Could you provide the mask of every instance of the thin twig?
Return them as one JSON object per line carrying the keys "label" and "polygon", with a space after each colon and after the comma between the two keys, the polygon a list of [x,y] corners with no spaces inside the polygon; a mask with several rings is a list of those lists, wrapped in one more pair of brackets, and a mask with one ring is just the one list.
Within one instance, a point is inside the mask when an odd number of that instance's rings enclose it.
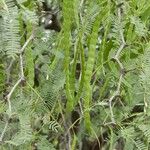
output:
{"label": "thin twig", "polygon": [[[116,91],[114,93],[110,98],[109,101],[109,106],[111,117],[111,122],[114,123],[115,123],[115,120],[113,112],[112,103],[113,99],[120,94],[121,83],[122,83],[123,78],[124,74],[123,69],[124,71],[124,67],[123,65],[119,59],[120,54],[121,52],[124,48],[126,44],[124,39],[123,32],[124,31],[120,30],[120,34],[122,43],[121,44],[117,51],[115,56],[114,58],[116,62],[117,62],[119,66],[121,71],[120,70],[120,75],[119,80]],[[120,24],[121,22],[121,11],[119,7],[118,9],[118,17]]]}
{"label": "thin twig", "polygon": [[9,122],[7,121],[3,130],[0,137],[0,142],[2,142],[3,138],[8,126]]}
{"label": "thin twig", "polygon": [[[19,56],[20,60],[20,73],[21,77],[19,79],[12,88],[11,90],[6,97],[6,99],[8,103],[9,117],[2,132],[0,136],[0,141],[1,143],[8,127],[9,121],[10,117],[11,119],[12,109],[11,102],[10,100],[13,93],[17,87],[22,81],[23,79],[24,81],[24,77],[23,64],[23,59],[22,54],[24,51],[29,42],[33,39],[33,34],[31,34],[31,35],[28,39],[23,46],[20,51],[20,56],[19,54],[20,58]],[[11,63],[8,69],[11,68],[11,64],[12,65]]]}
{"label": "thin twig", "polygon": [[81,11],[82,13],[82,9],[84,2],[84,0],[81,0],[79,7],[80,13],[79,14],[81,21],[81,25],[83,22],[82,14]]}
{"label": "thin twig", "polygon": [[123,75],[124,74],[121,74],[119,80],[118,84],[117,89],[114,93],[109,100],[109,106],[111,117],[111,119],[112,123],[116,123],[115,122],[112,106],[112,102],[115,97],[119,95],[122,81]]}
{"label": "thin twig", "polygon": [[32,33],[31,35],[27,40],[23,46],[20,51],[20,53],[23,53],[26,47],[30,41],[34,38],[34,34]]}
{"label": "thin twig", "polygon": [[24,80],[24,76],[23,63],[23,57],[21,52],[19,56],[20,58],[20,72],[21,80]]}
{"label": "thin twig", "polygon": [[117,51],[116,55],[115,55],[114,59],[117,59],[119,56],[121,52],[125,46],[125,42],[124,44],[123,42]]}
{"label": "thin twig", "polygon": [[6,79],[6,83],[9,84],[10,80],[11,71],[13,64],[15,60],[13,59],[12,59],[7,69],[6,70],[6,77],[7,75]]}
{"label": "thin twig", "polygon": [[6,97],[7,101],[9,105],[9,110],[11,113],[11,104],[10,100],[11,96],[16,88],[19,84],[21,81],[21,79],[19,79],[15,84],[9,93]]}
{"label": "thin twig", "polygon": [[12,111],[11,101],[10,100],[11,96],[16,88],[19,84],[21,81],[21,79],[19,79],[13,87],[9,93],[6,97],[6,99],[8,103],[9,117],[2,132],[0,138],[0,142],[2,142],[3,138],[8,126],[10,117],[11,117]]}
{"label": "thin twig", "polygon": [[34,37],[34,36],[33,32],[24,44],[20,51],[20,56],[19,54],[20,60],[20,67],[21,79],[24,80],[24,76],[23,65],[23,56],[22,55],[25,49],[29,43]]}

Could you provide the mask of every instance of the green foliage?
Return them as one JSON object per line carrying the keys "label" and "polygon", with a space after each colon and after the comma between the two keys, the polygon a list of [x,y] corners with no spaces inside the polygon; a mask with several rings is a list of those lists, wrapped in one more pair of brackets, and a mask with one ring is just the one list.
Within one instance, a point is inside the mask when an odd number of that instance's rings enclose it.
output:
{"label": "green foliage", "polygon": [[20,129],[19,133],[16,133],[11,140],[12,141],[7,141],[7,143],[17,146],[24,144],[27,142],[30,142],[32,139],[32,130],[30,126],[29,117],[30,116],[24,115],[20,116],[22,115],[19,116],[20,124]]}
{"label": "green foliage", "polygon": [[47,83],[42,82],[45,83],[40,88],[41,97],[43,98],[46,108],[47,107],[51,110],[60,97],[61,96],[59,92],[60,92],[61,88],[65,87],[64,86],[65,80],[65,74],[64,76],[63,71],[61,67],[62,67],[61,64],[56,65],[56,68],[52,71],[51,72],[49,76],[49,79],[45,81]]}
{"label": "green foliage", "polygon": [[[129,1],[121,0],[87,0],[37,0],[1,0],[0,5],[0,101],[0,149],[5,150],[11,149],[18,150],[23,149],[54,150],[58,149],[63,150],[90,149],[111,150],[146,150],[150,149],[150,104],[149,100],[150,94],[150,34],[149,30],[150,19],[149,15],[150,9],[150,0],[127,0]],[[42,6],[44,2],[47,6],[51,7],[54,13],[59,9],[56,15],[56,19],[60,22],[61,30],[59,33],[54,30],[47,30],[42,26],[39,25],[40,16],[51,15],[52,11],[46,12]]]}
{"label": "green foliage", "polygon": [[39,150],[44,150],[42,149],[46,150],[50,150],[48,149],[55,150],[56,150],[53,145],[49,143],[49,141],[45,138],[47,137],[40,137],[38,142],[37,145],[37,146]]}
{"label": "green foliage", "polygon": [[2,39],[1,48],[3,48],[1,51],[5,52],[9,57],[16,57],[16,54],[19,53],[20,45],[20,41],[19,43],[20,38],[19,33],[19,25],[18,14],[18,10],[13,1],[9,0],[7,1],[5,1],[4,4],[5,8],[1,10],[2,20],[2,25],[1,29]]}

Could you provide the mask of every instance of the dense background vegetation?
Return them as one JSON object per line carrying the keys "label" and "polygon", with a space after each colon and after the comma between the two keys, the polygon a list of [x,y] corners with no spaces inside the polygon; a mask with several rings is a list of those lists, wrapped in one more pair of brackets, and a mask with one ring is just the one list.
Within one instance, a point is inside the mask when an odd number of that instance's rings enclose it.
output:
{"label": "dense background vegetation", "polygon": [[[49,0],[45,2],[44,0],[0,0],[0,101],[0,150],[106,150],[146,150],[150,149],[150,40],[150,0]],[[41,22],[46,22],[41,19],[47,19],[43,4],[51,8],[52,12],[56,10],[57,16],[56,21],[60,22],[61,30],[53,30],[46,30]]]}

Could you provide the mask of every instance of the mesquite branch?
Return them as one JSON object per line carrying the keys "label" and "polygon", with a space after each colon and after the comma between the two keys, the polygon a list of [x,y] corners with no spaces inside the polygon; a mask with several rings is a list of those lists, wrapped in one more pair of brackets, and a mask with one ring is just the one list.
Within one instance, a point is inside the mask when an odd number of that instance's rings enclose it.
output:
{"label": "mesquite branch", "polygon": [[[123,50],[126,44],[124,39],[123,30],[120,30],[121,42],[120,46],[117,51],[113,59],[117,62],[120,68],[120,75],[116,91],[115,91],[111,97],[110,96],[109,103],[109,107],[111,115],[111,122],[114,123],[115,123],[115,120],[113,112],[112,103],[112,102],[116,96],[118,96],[120,93],[121,84],[123,79],[124,73],[124,67],[119,58],[120,56],[121,51]],[[118,8],[118,16],[119,22],[121,25],[121,8]]]}
{"label": "mesquite branch", "polygon": [[0,142],[4,141],[3,140],[3,138],[6,132],[7,128],[9,124],[9,119],[11,118],[12,114],[11,98],[11,97],[15,90],[21,82],[25,80],[23,66],[23,56],[22,56],[24,51],[28,44],[33,38],[33,32],[32,34],[29,38],[25,43],[21,49],[20,52],[19,56],[20,66],[20,76],[18,80],[14,85],[9,93],[7,94],[6,99],[8,103],[8,109],[9,115],[8,113],[9,117],[8,115],[8,120],[7,120],[3,130],[0,136]]}

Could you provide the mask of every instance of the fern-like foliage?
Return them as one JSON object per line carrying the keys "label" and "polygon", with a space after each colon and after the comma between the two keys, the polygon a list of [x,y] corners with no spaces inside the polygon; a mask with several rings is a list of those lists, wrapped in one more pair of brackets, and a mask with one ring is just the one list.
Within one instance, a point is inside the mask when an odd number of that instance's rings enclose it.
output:
{"label": "fern-like foliage", "polygon": [[50,150],[48,149],[55,150],[56,150],[53,145],[53,144],[50,143],[46,138],[47,137],[40,137],[37,143],[37,148],[40,150],[44,150],[42,149],[46,150]]}
{"label": "fern-like foliage", "polygon": [[2,15],[2,25],[1,29],[4,29],[1,32],[3,37],[1,37],[2,42],[1,45],[2,43],[2,47],[3,49],[1,51],[5,52],[7,56],[12,57],[16,57],[16,54],[19,53],[20,47],[20,43],[19,28],[18,11],[17,7],[15,6],[14,1],[8,0],[6,1],[5,2],[5,9],[3,10],[1,15]]}
{"label": "fern-like foliage", "polygon": [[46,83],[42,86],[41,87],[41,96],[43,99],[45,104],[44,105],[51,110],[54,106],[54,105],[57,101],[58,100],[60,95],[59,96],[59,92],[64,85],[65,77],[62,71],[63,71],[62,69],[62,65],[60,64],[59,63],[53,71],[52,70],[49,76],[49,79],[45,81]]}
{"label": "fern-like foliage", "polygon": [[141,72],[140,79],[144,92],[143,90],[144,94],[143,100],[145,107],[145,112],[146,110],[149,115],[149,90],[150,92],[149,78],[150,74],[149,76],[150,69],[149,71],[150,66],[150,62],[149,58],[150,54],[149,44],[150,46],[149,42],[145,47],[145,52],[143,56],[142,55],[141,64],[142,69]]}
{"label": "fern-like foliage", "polygon": [[7,141],[7,143],[17,146],[19,146],[27,143],[31,141],[32,139],[32,130],[30,125],[29,116],[23,115],[22,117],[20,114],[19,118],[20,124],[20,131],[14,135],[14,137],[10,140],[12,141]]}
{"label": "fern-like foliage", "polygon": [[149,144],[150,138],[150,130],[148,125],[139,125],[138,127],[142,132],[142,133],[146,138],[146,139]]}
{"label": "fern-like foliage", "polygon": [[138,150],[144,150],[148,149],[146,145],[145,146],[144,142],[139,139],[138,138],[135,142],[135,145]]}
{"label": "fern-like foliage", "polygon": [[131,18],[131,23],[135,25],[135,31],[138,36],[146,36],[147,32],[147,29],[145,25],[140,19],[140,18],[133,16]]}
{"label": "fern-like foliage", "polygon": [[[121,150],[146,150],[150,149],[150,104],[149,100],[150,94],[150,38],[149,29],[150,19],[149,15],[150,11],[150,0],[132,0],[128,1],[124,0],[60,0],[0,0],[0,104],[0,150],[14,149],[15,150],[25,149],[52,150],[58,149],[62,150],[79,149],[92,150],[96,149]],[[55,30],[45,29],[40,24],[38,20],[43,15],[52,19],[47,23],[59,23],[61,27],[61,32],[56,32]],[[33,39],[29,38],[32,33]],[[19,53],[23,47],[23,52]]]}
{"label": "fern-like foliage", "polygon": [[60,127],[60,125],[55,121],[50,121],[49,125],[49,129],[53,131],[58,132],[58,130]]}

